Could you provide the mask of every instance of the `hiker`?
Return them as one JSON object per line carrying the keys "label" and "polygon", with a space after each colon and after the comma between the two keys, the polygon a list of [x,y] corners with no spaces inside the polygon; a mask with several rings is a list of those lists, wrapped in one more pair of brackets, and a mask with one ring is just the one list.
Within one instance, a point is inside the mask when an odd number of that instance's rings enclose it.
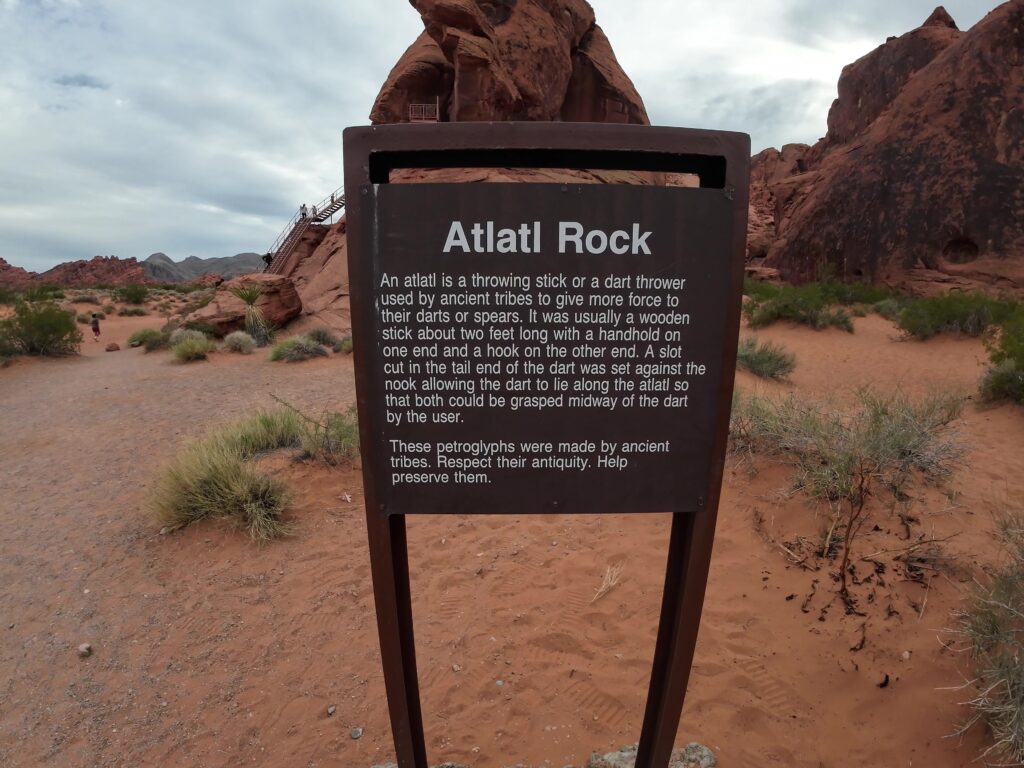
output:
{"label": "hiker", "polygon": [[270,252],[266,252],[262,257],[263,262],[264,261],[265,265],[269,267],[273,260],[273,254]]}
{"label": "hiker", "polygon": [[91,318],[91,328],[94,335],[94,341],[97,342],[99,341],[100,333],[100,328],[99,317],[97,313],[92,313]]}
{"label": "hiker", "polygon": [[317,217],[317,206],[313,204],[312,209],[312,217],[315,218]]}
{"label": "hiker", "polygon": [[308,213],[306,204],[304,202],[300,207],[300,218],[303,219],[307,218]]}

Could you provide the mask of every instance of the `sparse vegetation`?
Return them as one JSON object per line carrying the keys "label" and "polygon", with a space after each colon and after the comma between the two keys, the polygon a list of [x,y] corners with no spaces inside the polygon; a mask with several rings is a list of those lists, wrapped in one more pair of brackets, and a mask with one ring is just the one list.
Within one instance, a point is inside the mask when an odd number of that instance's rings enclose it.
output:
{"label": "sparse vegetation", "polygon": [[114,289],[113,292],[114,297],[124,303],[136,305],[144,304],[149,296],[150,290],[146,285],[136,284],[128,284]]}
{"label": "sparse vegetation", "polygon": [[985,400],[994,401],[1006,399],[1024,405],[1024,307],[1020,307],[1004,321],[996,333],[987,341],[987,345],[992,365],[986,372],[982,380],[981,387],[982,396]]}
{"label": "sparse vegetation", "polygon": [[32,286],[24,291],[23,298],[25,302],[52,302],[65,298],[65,292],[57,286],[46,284],[41,285]]}
{"label": "sparse vegetation", "polygon": [[781,320],[807,325],[817,330],[834,326],[853,333],[852,318],[847,310],[833,306],[837,303],[834,293],[826,290],[823,284],[815,283],[799,286],[778,286],[760,283],[742,309],[750,326],[755,328],[765,326]]}
{"label": "sparse vegetation", "polygon": [[795,356],[787,351],[782,347],[772,342],[759,343],[757,337],[748,337],[740,341],[737,358],[737,366],[744,369],[758,376],[765,378],[783,378],[789,375],[795,368]]}
{"label": "sparse vegetation", "polygon": [[791,397],[777,401],[755,396],[736,398],[731,427],[734,448],[776,456],[795,465],[794,487],[830,504],[833,519],[822,551],[828,554],[832,541],[843,540],[842,561],[839,568],[840,592],[848,601],[846,578],[852,543],[870,515],[866,500],[880,487],[889,490],[894,502],[902,499],[912,475],[917,472],[926,480],[936,481],[948,477],[965,452],[959,434],[949,426],[961,414],[964,397],[942,393],[914,401],[901,394],[882,397],[868,390],[861,391],[856,407],[848,412]]}
{"label": "sparse vegetation", "polygon": [[91,323],[93,314],[96,314],[97,319],[104,320],[106,319],[106,314],[100,311],[93,313],[79,313],[76,318],[77,323],[87,325]]}
{"label": "sparse vegetation", "polygon": [[323,327],[318,327],[306,332],[306,337],[328,348],[333,348],[340,343],[340,339],[327,328]]}
{"label": "sparse vegetation", "polygon": [[[134,347],[144,347],[150,352],[150,344],[160,341],[159,347],[166,345],[166,339],[164,333],[156,329],[142,329],[131,334],[128,339],[129,346]],[[159,348],[157,345],[152,348]]]}
{"label": "sparse vegetation", "polygon": [[960,730],[964,732],[983,721],[994,735],[994,743],[980,758],[988,764],[987,758],[999,758],[999,765],[1024,765],[1024,508],[1001,512],[997,517],[997,536],[1006,553],[1005,563],[992,571],[984,581],[978,581],[966,608],[956,613],[958,624],[956,631],[964,640],[974,663],[975,677],[968,685],[976,694],[967,704],[974,712]]}
{"label": "sparse vegetation", "polygon": [[103,305],[102,309],[107,315],[111,315],[115,313],[116,309],[115,305],[110,303]]}
{"label": "sparse vegetation", "polygon": [[942,296],[910,300],[898,316],[898,325],[907,335],[924,341],[942,332],[956,333],[974,337],[981,336],[989,327],[1004,322],[1019,310],[1019,304],[1010,300],[995,299],[980,293],[953,292]]}
{"label": "sparse vegetation", "polygon": [[122,308],[117,312],[118,316],[131,317],[147,316],[148,312],[141,307],[125,307],[127,308]]}
{"label": "sparse vegetation", "polygon": [[14,290],[0,285],[0,305],[13,305],[22,300],[21,294]]}
{"label": "sparse vegetation", "polygon": [[77,327],[74,314],[63,309],[53,302],[39,301],[34,303],[22,302],[15,306],[13,316],[0,320],[0,354],[8,356],[4,351],[27,355],[56,356],[76,354],[82,339],[82,333]]}
{"label": "sparse vegetation", "polygon": [[351,335],[342,338],[334,348],[335,353],[351,354],[353,350],[353,343]]}
{"label": "sparse vegetation", "polygon": [[175,328],[170,331],[169,336],[169,345],[174,346],[185,340],[202,341],[210,340],[208,336],[200,331],[189,328]]}
{"label": "sparse vegetation", "polygon": [[211,338],[215,338],[220,335],[215,327],[207,323],[199,321],[189,321],[182,327],[199,332]]}
{"label": "sparse vegetation", "polygon": [[889,298],[874,303],[871,308],[881,316],[893,322],[897,322],[903,307],[900,301],[894,298]]}
{"label": "sparse vegetation", "polygon": [[78,294],[70,298],[71,303],[77,303],[100,304],[100,301],[96,294],[90,293],[86,293],[84,294]]}
{"label": "sparse vegetation", "polygon": [[243,331],[236,331],[225,336],[224,341],[224,347],[227,351],[244,354],[251,354],[256,347],[256,343],[252,336]]}
{"label": "sparse vegetation", "polygon": [[304,456],[333,464],[352,457],[358,450],[355,420],[350,414],[328,413],[318,420],[312,419],[290,405],[283,408],[259,412],[251,417],[231,424],[186,448],[182,455],[167,467],[156,485],[151,504],[161,524],[176,529],[205,518],[230,518],[247,531],[254,540],[263,542],[287,533],[290,527],[281,519],[288,496],[286,488],[277,480],[258,471],[246,462],[267,452],[285,448],[300,448]]}
{"label": "sparse vegetation", "polygon": [[277,361],[295,362],[307,360],[316,357],[328,357],[328,351],[320,344],[305,336],[296,336],[285,340],[275,345],[271,351],[270,360]]}
{"label": "sparse vegetation", "polygon": [[172,352],[177,360],[184,363],[207,359],[209,353],[213,352],[216,348],[216,343],[204,336],[200,335],[202,338],[186,338],[172,345]]}

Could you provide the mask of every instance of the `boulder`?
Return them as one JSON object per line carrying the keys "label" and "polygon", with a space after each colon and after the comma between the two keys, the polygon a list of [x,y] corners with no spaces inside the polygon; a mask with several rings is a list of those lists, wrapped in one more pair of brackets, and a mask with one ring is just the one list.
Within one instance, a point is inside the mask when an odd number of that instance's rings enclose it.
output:
{"label": "boulder", "polygon": [[409,104],[436,104],[441,121],[552,120],[649,124],[643,101],[618,63],[607,37],[595,22],[593,10],[585,0],[409,0],[423,18],[425,30],[400,59],[380,91],[370,116],[373,124],[410,122]]}
{"label": "boulder", "polygon": [[116,343],[108,343],[105,348],[105,352],[113,352],[120,351],[120,346]]}
{"label": "boulder", "polygon": [[275,327],[282,327],[302,312],[302,302],[292,280],[284,275],[258,273],[238,277],[217,286],[212,300],[208,305],[193,312],[184,319],[184,323],[197,323],[211,326],[219,336],[245,328],[246,304],[230,292],[236,286],[257,284],[264,289],[256,304],[268,322]]}
{"label": "boulder", "polygon": [[1000,6],[969,30],[961,33],[943,9],[937,9],[922,27],[887,43],[843,71],[837,100],[830,114],[828,136],[805,152],[792,170],[772,157],[756,158],[751,200],[761,199],[758,211],[773,209],[775,233],[764,262],[792,282],[817,278],[824,270],[845,279],[883,281],[898,287],[913,287],[910,276],[924,270],[967,284],[977,282],[1024,295],[1021,264],[1024,256],[1024,110],[1024,2],[1013,0]]}

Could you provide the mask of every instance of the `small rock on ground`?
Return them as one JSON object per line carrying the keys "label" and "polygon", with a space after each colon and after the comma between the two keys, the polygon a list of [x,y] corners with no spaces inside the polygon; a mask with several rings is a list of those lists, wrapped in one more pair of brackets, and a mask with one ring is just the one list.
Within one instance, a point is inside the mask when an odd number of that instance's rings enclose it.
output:
{"label": "small rock on ground", "polygon": [[105,348],[107,352],[114,352],[120,350],[120,346],[116,343],[108,343]]}
{"label": "small rock on ground", "polygon": [[[670,760],[669,768],[715,768],[717,761],[712,751],[705,746],[694,742],[687,745],[683,748],[674,750]],[[633,745],[622,748],[616,752],[600,755],[594,754],[584,768],[635,768],[638,745]]]}
{"label": "small rock on ground", "polygon": [[78,646],[77,651],[78,655],[83,658],[88,657],[92,655],[92,646],[88,643],[83,643]]}

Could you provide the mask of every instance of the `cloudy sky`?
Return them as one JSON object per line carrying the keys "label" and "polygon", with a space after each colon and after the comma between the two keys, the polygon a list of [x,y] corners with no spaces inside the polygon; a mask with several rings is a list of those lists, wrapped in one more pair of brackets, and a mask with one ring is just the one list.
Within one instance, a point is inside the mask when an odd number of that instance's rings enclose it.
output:
{"label": "cloudy sky", "polygon": [[[422,29],[418,14],[403,0],[0,0],[0,258],[32,270],[99,254],[142,258],[161,250],[176,260],[266,250],[300,202],[320,199],[342,184],[342,128],[365,123],[373,101],[391,66]],[[932,0],[757,0],[590,0],[626,71],[633,78],[655,124],[740,130],[751,134],[755,150],[792,141],[812,142],[821,136],[841,68],[886,40],[919,25],[933,9]],[[953,0],[945,6],[964,30],[997,5],[995,0]]]}

